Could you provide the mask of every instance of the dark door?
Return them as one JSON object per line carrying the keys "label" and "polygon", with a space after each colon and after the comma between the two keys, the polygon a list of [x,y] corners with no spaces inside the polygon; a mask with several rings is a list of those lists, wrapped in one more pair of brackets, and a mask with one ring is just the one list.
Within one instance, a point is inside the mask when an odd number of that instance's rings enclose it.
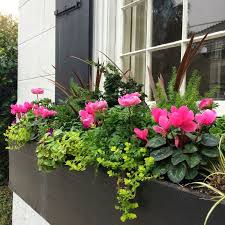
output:
{"label": "dark door", "polygon": [[[86,64],[70,57],[75,56],[84,59],[92,59],[92,27],[93,19],[92,12],[93,8],[92,4],[92,0],[56,0],[56,9],[55,13],[56,17],[56,81],[68,88],[70,79],[74,76],[75,73],[80,76],[84,84],[88,84],[90,82],[91,72],[91,68]],[[63,96],[62,92],[56,88],[56,99],[62,98]]]}

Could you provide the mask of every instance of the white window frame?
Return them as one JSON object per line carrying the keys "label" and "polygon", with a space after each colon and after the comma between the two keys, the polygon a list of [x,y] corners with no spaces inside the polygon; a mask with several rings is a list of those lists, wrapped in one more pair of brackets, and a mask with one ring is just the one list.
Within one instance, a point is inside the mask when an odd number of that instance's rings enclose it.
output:
{"label": "white window frame", "polygon": [[[123,58],[129,56],[134,56],[140,53],[146,53],[146,65],[145,88],[145,92],[148,97],[150,93],[150,83],[149,78],[147,74],[147,66],[151,66],[152,53],[156,51],[161,50],[167,49],[173,47],[181,47],[181,60],[187,47],[187,43],[191,40],[188,37],[188,0],[183,0],[182,33],[182,39],[174,42],[163,44],[156,46],[152,46],[152,24],[151,26],[152,20],[152,12],[153,0],[136,0],[129,4],[123,5],[123,0],[113,0],[116,2],[117,6],[116,29],[117,27],[116,34],[116,51],[115,55],[120,56],[115,58],[116,63],[122,68]],[[146,48],[125,53],[122,52],[123,34],[124,10],[135,6],[145,1],[147,2],[147,29]],[[208,34],[207,40],[215,39],[221,37],[225,37],[225,30],[216,32]],[[220,116],[225,114],[225,101],[216,101],[219,105],[217,110],[219,116]],[[186,76],[180,90],[182,94],[185,91]],[[194,42],[200,41],[205,35],[194,37]]]}

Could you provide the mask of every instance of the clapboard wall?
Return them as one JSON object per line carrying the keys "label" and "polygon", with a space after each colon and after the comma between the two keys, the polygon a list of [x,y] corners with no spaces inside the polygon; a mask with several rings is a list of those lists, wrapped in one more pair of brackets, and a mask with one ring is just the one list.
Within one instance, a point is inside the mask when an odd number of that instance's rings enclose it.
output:
{"label": "clapboard wall", "polygon": [[[55,81],[55,70],[53,66],[55,65],[55,17],[54,13],[55,9],[55,0],[19,0],[19,25],[18,48],[18,102],[29,101],[33,100],[36,97],[31,94],[31,88],[38,87],[44,88],[45,92],[44,96],[55,100],[55,87],[48,79]],[[44,219],[33,209],[18,195],[14,193],[13,196],[13,225],[49,225],[49,223]]]}

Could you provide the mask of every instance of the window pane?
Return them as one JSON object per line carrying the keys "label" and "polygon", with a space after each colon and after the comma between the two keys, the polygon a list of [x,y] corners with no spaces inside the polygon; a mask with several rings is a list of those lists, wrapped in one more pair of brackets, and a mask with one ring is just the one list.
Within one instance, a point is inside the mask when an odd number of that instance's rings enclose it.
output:
{"label": "window pane", "polygon": [[123,53],[125,53],[129,52],[146,48],[146,13],[147,11],[146,6],[146,2],[143,2],[133,7],[129,8],[124,11],[124,26],[123,33],[124,31],[123,49]]}
{"label": "window pane", "polygon": [[124,5],[126,5],[133,2],[133,0],[124,0],[123,3],[124,1]]}
{"label": "window pane", "polygon": [[123,62],[123,71],[126,71],[131,70],[127,74],[136,80],[138,83],[143,84],[144,84],[144,80],[146,71],[146,62],[145,53],[140,53],[142,54],[136,54],[138,55],[124,57]]}
{"label": "window pane", "polygon": [[153,46],[180,40],[182,36],[182,16],[183,8],[182,1],[180,0],[153,0]]}
{"label": "window pane", "polygon": [[152,53],[152,72],[155,83],[156,81],[157,83],[159,75],[162,74],[162,75],[164,79],[164,83],[166,88],[168,87],[168,83],[170,80],[173,66],[174,67],[178,67],[180,63],[181,53],[181,48],[179,47],[175,47],[173,48],[157,51]]}
{"label": "window pane", "polygon": [[217,86],[219,90],[218,91],[216,97],[216,99],[221,100],[225,100],[225,38],[220,38],[218,39],[212,40],[205,42],[205,44],[202,49],[196,57],[192,63],[187,75],[187,79],[189,79],[191,75],[194,70],[198,70],[201,76],[201,86],[200,91],[202,95],[203,95],[214,87]]}
{"label": "window pane", "polygon": [[218,31],[225,30],[225,1],[223,0],[189,0],[189,37],[194,31],[198,35],[200,35],[204,34],[208,32],[210,33]]}

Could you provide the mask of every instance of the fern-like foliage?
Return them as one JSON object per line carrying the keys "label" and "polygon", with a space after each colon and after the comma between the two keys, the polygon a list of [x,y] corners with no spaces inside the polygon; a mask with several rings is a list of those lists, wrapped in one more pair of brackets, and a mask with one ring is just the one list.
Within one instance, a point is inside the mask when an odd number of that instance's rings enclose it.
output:
{"label": "fern-like foliage", "polygon": [[176,81],[177,72],[175,66],[172,70],[172,75],[170,80],[168,83],[167,93],[166,96],[161,86],[158,82],[156,85],[156,91],[157,97],[156,101],[157,107],[170,109],[172,105],[179,107],[183,105],[185,105],[195,112],[198,112],[197,102],[202,98],[205,97],[214,97],[217,90],[217,88],[216,87],[211,90],[208,92],[203,96],[201,96],[200,91],[200,87],[201,77],[198,71],[197,70],[193,71],[193,72],[186,86],[185,93],[183,94],[174,90],[174,86]]}

